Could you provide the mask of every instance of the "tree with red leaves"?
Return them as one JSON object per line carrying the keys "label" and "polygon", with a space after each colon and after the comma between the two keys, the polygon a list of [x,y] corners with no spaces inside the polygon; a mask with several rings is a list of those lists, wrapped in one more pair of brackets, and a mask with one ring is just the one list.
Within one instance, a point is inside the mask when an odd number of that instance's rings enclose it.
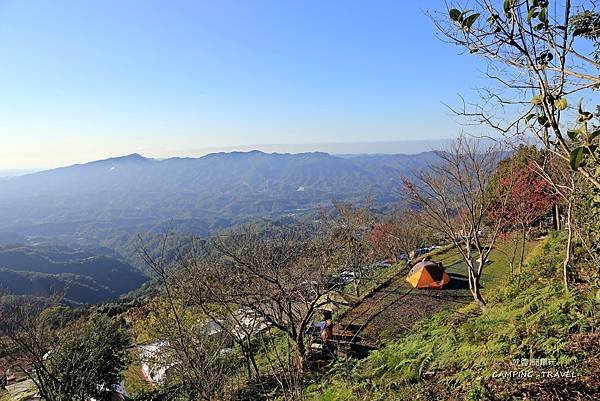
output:
{"label": "tree with red leaves", "polygon": [[532,158],[539,158],[539,151],[532,147],[522,147],[512,157],[501,162],[499,166],[491,188],[494,197],[507,202],[506,207],[491,207],[488,213],[488,219],[496,221],[502,221],[502,230],[506,235],[516,232],[520,232],[520,241],[516,240],[514,256],[519,242],[521,242],[521,248],[519,265],[521,269],[523,262],[525,244],[534,223],[547,214],[558,200],[558,195],[552,186],[541,176],[537,172]]}

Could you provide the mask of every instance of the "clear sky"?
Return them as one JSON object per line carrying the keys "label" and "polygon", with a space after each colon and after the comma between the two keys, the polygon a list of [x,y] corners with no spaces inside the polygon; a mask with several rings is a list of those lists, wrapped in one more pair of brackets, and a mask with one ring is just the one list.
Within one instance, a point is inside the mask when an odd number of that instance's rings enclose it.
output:
{"label": "clear sky", "polygon": [[476,85],[477,63],[472,57],[458,54],[461,49],[441,42],[424,11],[443,8],[443,1],[260,0],[162,1],[0,0],[0,169],[48,167],[137,152],[148,156],[197,155],[204,149],[218,149],[241,145],[395,141],[452,137],[460,130],[441,102],[454,103]]}

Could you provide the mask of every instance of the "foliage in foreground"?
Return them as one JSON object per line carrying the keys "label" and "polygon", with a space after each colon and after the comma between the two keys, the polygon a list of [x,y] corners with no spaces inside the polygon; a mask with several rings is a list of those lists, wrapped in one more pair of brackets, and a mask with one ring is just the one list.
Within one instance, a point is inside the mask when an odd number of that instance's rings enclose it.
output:
{"label": "foliage in foreground", "polygon": [[128,363],[128,350],[130,340],[121,322],[100,314],[76,317],[82,312],[59,306],[46,307],[44,302],[33,303],[29,301],[22,300],[9,308],[0,317],[0,353],[4,352],[7,356],[8,366],[26,374],[33,382],[42,398],[47,401],[66,401],[95,399],[106,399],[121,380],[121,372]]}
{"label": "foliage in foreground", "polygon": [[583,294],[566,294],[560,282],[561,255],[565,240],[563,236],[549,238],[530,256],[524,273],[513,277],[504,288],[498,290],[490,298],[489,310],[482,314],[472,305],[454,312],[441,312],[422,322],[401,339],[371,354],[367,359],[348,369],[341,364],[334,368],[328,383],[308,389],[314,398],[323,401],[358,399],[386,400],[401,399],[427,398],[428,392],[442,390],[448,393],[444,396],[437,394],[432,397],[450,398],[451,393],[457,398],[470,397],[484,400],[493,374],[502,370],[516,370],[513,360],[525,358],[529,360],[545,358],[556,361],[557,369],[576,369],[584,356],[565,352],[571,334],[590,331],[597,308],[596,300]]}

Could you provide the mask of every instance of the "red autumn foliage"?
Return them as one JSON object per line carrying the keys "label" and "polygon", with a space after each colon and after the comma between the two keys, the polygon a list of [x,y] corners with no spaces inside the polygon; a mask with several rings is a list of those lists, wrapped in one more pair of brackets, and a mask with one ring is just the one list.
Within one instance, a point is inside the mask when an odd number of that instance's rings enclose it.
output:
{"label": "red autumn foliage", "polygon": [[398,228],[394,223],[383,223],[372,227],[368,239],[372,247],[376,250],[377,254],[386,258],[395,259],[396,246],[390,240],[390,236],[396,235]]}
{"label": "red autumn foliage", "polygon": [[558,196],[550,184],[536,173],[535,174],[534,167],[530,164],[513,169],[499,179],[495,195],[499,200],[504,196],[508,195],[508,200],[505,207],[492,207],[488,213],[488,218],[493,219],[502,219],[504,223],[502,228],[505,233],[516,229],[524,229],[528,228],[540,218],[547,214],[553,206],[558,200]]}

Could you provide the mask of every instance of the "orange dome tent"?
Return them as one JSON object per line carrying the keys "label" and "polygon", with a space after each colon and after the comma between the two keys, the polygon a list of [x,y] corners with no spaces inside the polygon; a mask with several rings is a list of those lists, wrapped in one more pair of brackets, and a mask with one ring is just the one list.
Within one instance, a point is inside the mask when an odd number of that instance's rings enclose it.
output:
{"label": "orange dome tent", "polygon": [[407,275],[406,281],[410,283],[413,287],[421,289],[422,288],[431,288],[438,289],[449,283],[450,278],[441,264],[429,261],[423,261],[414,265]]}

